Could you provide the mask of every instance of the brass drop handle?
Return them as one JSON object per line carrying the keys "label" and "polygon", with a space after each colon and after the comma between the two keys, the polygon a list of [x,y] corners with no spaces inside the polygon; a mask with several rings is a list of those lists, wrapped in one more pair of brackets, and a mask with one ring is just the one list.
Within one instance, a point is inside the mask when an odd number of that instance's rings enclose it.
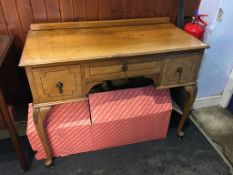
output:
{"label": "brass drop handle", "polygon": [[183,68],[182,67],[178,67],[176,71],[178,74],[180,79],[181,79],[183,71]]}
{"label": "brass drop handle", "polygon": [[63,86],[64,86],[62,82],[59,81],[56,85],[56,86],[58,89],[59,94],[62,94],[63,92]]}
{"label": "brass drop handle", "polygon": [[128,70],[128,64],[126,63],[124,63],[122,67],[122,71],[127,72]]}

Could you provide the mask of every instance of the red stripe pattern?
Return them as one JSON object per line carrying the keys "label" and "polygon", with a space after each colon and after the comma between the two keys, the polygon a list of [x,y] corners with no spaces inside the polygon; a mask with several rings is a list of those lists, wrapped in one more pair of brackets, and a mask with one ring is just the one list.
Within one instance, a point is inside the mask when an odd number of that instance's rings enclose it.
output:
{"label": "red stripe pattern", "polygon": [[[50,147],[54,157],[66,156],[72,154],[91,151],[93,146],[91,136],[91,125],[89,107],[87,101],[81,101],[79,102],[70,103],[54,106],[50,111],[46,120],[44,124],[48,138]],[[32,104],[29,104],[28,116],[27,135],[33,150],[37,152],[35,156],[38,160],[47,158],[44,151],[43,147],[36,130],[33,120],[33,111]]]}
{"label": "red stripe pattern", "polygon": [[172,108],[170,95],[169,90],[156,90],[152,85],[147,87],[139,88],[99,93],[90,95],[89,98],[90,107],[92,123],[92,129],[93,149],[96,150],[113,147],[135,143],[152,140],[165,138],[166,137]]}
{"label": "red stripe pattern", "polygon": [[[84,152],[119,146],[146,141],[165,138],[166,137],[172,108],[169,90],[157,90],[151,86],[139,88],[91,94],[89,97],[89,105],[87,101],[83,101],[58,105],[52,108],[48,114],[47,119],[44,124],[53,156],[57,157]],[[27,134],[33,150],[37,151],[36,156],[36,160],[45,159],[46,155],[43,148],[34,125],[32,113],[33,113],[32,104],[29,104]],[[91,118],[90,117],[89,106],[90,104]]]}

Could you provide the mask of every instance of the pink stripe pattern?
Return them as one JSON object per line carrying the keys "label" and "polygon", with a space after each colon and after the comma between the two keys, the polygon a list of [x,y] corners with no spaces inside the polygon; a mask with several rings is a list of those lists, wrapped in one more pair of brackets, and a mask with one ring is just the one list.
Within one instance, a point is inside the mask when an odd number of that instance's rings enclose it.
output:
{"label": "pink stripe pattern", "polygon": [[147,141],[166,138],[169,124],[172,107],[171,103],[171,99],[169,90],[158,90],[151,86],[146,87],[122,90],[113,91],[93,94],[89,95],[89,100],[91,115],[92,124],[92,128],[93,150],[97,150],[125,145]]}
{"label": "pink stripe pattern", "polygon": [[[46,120],[44,124],[46,131],[49,143],[52,153],[54,157],[58,157],[65,156],[78,153],[91,151],[93,146],[91,136],[91,125],[90,118],[89,105],[87,101],[79,101],[81,102],[76,102],[59,105],[54,106],[50,111]],[[28,114],[27,133],[28,138],[33,150],[36,151],[35,158],[38,160],[47,158],[41,142],[37,133],[33,120],[33,111],[32,104],[29,104]]]}
{"label": "pink stripe pattern", "polygon": [[[89,95],[89,105],[87,101],[82,101],[64,104],[55,106],[49,111],[48,116],[44,124],[53,156],[58,157],[108,148],[147,141],[166,138],[172,107],[169,90],[157,90],[152,86],[99,93]],[[38,160],[47,158],[33,122],[33,111],[32,104],[29,104],[28,116],[27,135],[33,149],[33,150],[37,152],[35,156]]]}

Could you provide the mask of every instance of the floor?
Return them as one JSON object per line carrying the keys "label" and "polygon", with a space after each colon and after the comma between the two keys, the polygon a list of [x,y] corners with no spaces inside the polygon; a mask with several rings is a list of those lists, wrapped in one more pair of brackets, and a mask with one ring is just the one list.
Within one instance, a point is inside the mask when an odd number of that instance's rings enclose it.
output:
{"label": "floor", "polygon": [[[24,136],[26,132],[27,118],[27,112],[28,104],[19,104],[14,106],[14,111],[13,109],[12,113],[14,117],[14,120],[16,124],[16,128],[18,132],[18,133],[20,136]],[[9,134],[9,132],[5,129],[0,129],[0,140],[5,139],[10,137]]]}
{"label": "floor", "polygon": [[[184,140],[179,143],[176,138],[174,128],[177,123],[177,118],[173,118],[169,131],[168,139],[161,141],[148,142],[148,143],[132,145],[93,153],[87,153],[79,155],[75,155],[56,159],[56,164],[55,169],[49,170],[43,166],[40,161],[32,161],[32,168],[27,174],[78,174],[94,175],[117,174],[127,175],[133,174],[138,175],[149,174],[183,174],[188,175],[201,174],[226,175],[233,174],[232,166],[233,162],[233,115],[226,111],[226,110],[219,107],[210,107],[193,111],[191,118],[199,129],[199,130],[191,123],[189,127],[186,130],[186,136]],[[2,139],[8,137],[8,133],[2,130],[0,133],[0,174],[22,174],[22,170],[19,166],[17,159],[10,146],[3,146],[11,144],[7,139],[2,143]],[[23,122],[17,124],[20,135],[24,135],[26,123]],[[204,136],[198,131],[200,130],[204,135]],[[18,111],[22,111],[20,107]],[[25,144],[27,148],[27,140]],[[218,155],[218,151],[222,157]],[[77,164],[79,165],[77,169]]]}
{"label": "floor", "polygon": [[[48,175],[53,174],[60,175],[67,174],[71,175],[75,174],[82,175],[155,175],[230,175],[230,170],[223,160],[192,122],[189,122],[186,126],[186,136],[181,142],[177,139],[174,128],[176,124],[175,120],[172,120],[167,139],[131,145],[89,153],[85,153],[78,155],[74,155],[56,159],[54,169],[49,169],[44,166],[41,161],[32,160],[31,170],[25,174],[30,175],[41,175],[39,174]],[[16,158],[13,153],[0,154],[0,175],[22,174],[23,173]],[[5,149],[7,147],[0,144],[0,151],[2,145]]]}
{"label": "floor", "polygon": [[198,125],[204,132],[220,153],[221,154],[223,154],[228,162],[232,165],[233,165],[233,115],[226,110],[218,106],[213,106],[215,107],[211,107],[199,109],[193,111],[193,118],[196,122]]}
{"label": "floor", "polygon": [[[17,128],[18,133],[20,136],[24,136],[26,132],[26,122],[20,122],[19,124],[19,121],[16,125],[16,130]],[[0,140],[3,139],[9,138],[10,137],[9,132],[5,129],[0,129]]]}

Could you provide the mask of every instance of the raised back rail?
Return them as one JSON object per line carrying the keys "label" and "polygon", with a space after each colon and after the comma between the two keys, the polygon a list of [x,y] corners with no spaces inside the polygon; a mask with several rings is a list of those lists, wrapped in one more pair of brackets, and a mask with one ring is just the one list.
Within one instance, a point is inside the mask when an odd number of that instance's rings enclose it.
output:
{"label": "raised back rail", "polygon": [[54,23],[47,23],[35,24],[31,24],[30,29],[31,31],[44,30],[66,29],[75,29],[89,28],[108,27],[128,26],[146,25],[161,24],[171,23],[170,22],[170,18],[168,17],[161,17],[157,18],[146,18],[136,19],[118,20],[114,20],[98,21],[78,22],[74,22]]}

